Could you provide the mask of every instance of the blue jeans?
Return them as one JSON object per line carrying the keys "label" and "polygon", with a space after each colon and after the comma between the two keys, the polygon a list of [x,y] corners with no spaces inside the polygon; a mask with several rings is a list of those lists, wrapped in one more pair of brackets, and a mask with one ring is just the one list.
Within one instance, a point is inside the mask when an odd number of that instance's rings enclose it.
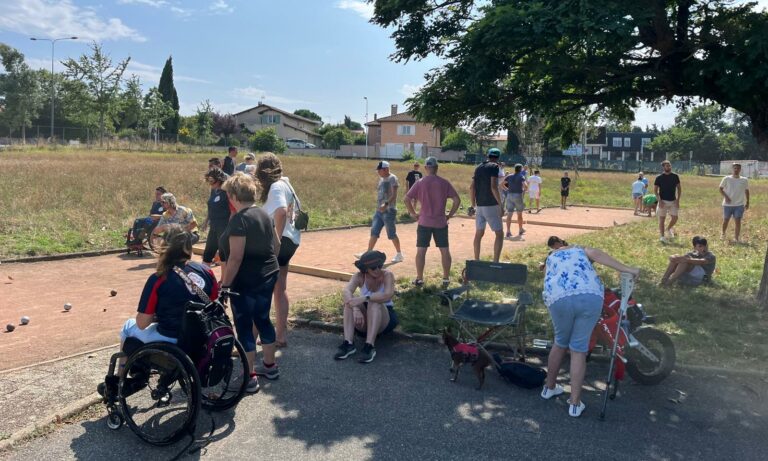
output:
{"label": "blue jeans", "polygon": [[231,297],[234,312],[235,322],[238,338],[247,353],[255,350],[256,344],[252,329],[254,325],[258,329],[262,344],[273,344],[276,338],[274,327],[270,319],[271,302],[275,284],[278,277],[278,272],[266,279],[264,283],[255,288],[245,289],[237,289],[239,294]]}
{"label": "blue jeans", "polygon": [[548,308],[551,316],[555,332],[555,344],[562,348],[568,348],[574,352],[587,352],[590,337],[602,311],[603,297],[595,294],[577,294],[564,297],[553,303]]}
{"label": "blue jeans", "polygon": [[395,225],[397,212],[396,208],[389,208],[384,212],[376,211],[373,217],[371,229],[371,236],[379,238],[382,228],[386,227],[387,238],[391,240],[397,238],[396,229]]}

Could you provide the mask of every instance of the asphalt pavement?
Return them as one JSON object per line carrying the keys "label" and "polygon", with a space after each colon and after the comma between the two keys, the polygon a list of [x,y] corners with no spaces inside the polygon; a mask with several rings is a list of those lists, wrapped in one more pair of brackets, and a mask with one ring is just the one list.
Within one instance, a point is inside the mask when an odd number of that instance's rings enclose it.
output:
{"label": "asphalt pavement", "polygon": [[[470,369],[463,369],[457,384],[448,381],[448,352],[443,345],[388,338],[377,343],[378,355],[373,363],[364,365],[350,359],[338,362],[331,358],[341,339],[338,334],[299,328],[291,333],[289,346],[278,359],[282,374],[278,381],[264,381],[261,393],[248,396],[233,410],[216,414],[200,413],[196,441],[189,447],[190,437],[171,447],[156,448],[143,443],[126,427],[114,432],[106,427],[104,415],[59,426],[52,433],[37,438],[0,455],[1,459],[28,460],[170,459],[182,452],[184,459],[392,460],[599,459],[632,460],[644,459],[765,460],[768,430],[768,379],[758,376],[735,376],[712,372],[676,371],[659,386],[634,385],[629,378],[616,400],[609,403],[607,421],[597,420],[601,396],[599,392],[608,365],[590,362],[584,398],[588,408],[579,420],[567,416],[567,393],[549,402],[539,399],[539,390],[526,390],[512,386],[489,369],[484,389],[475,390],[476,380]],[[103,375],[103,371],[93,375],[93,387]],[[568,384],[565,371],[560,382]],[[213,436],[206,436],[213,426]]]}

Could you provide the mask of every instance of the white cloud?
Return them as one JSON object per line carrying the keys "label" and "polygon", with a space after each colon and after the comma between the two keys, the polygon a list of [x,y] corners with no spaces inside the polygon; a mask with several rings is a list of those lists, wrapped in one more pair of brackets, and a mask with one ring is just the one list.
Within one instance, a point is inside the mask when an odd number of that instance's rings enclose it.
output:
{"label": "white cloud", "polygon": [[266,104],[282,105],[313,104],[309,101],[285,97],[273,94],[263,89],[249,86],[244,88],[237,88],[233,91],[233,95],[238,98],[254,101],[260,101]]}
{"label": "white cloud", "polygon": [[[131,59],[124,75],[128,76],[132,74],[137,76],[151,86],[155,86],[159,82],[162,71],[161,67],[145,64]],[[206,80],[182,75],[174,75],[174,82],[184,82],[208,84],[211,82]]]}
{"label": "white cloud", "polygon": [[405,84],[404,83],[398,92],[406,98],[409,98],[415,94],[418,90],[420,90],[422,85]]}
{"label": "white cloud", "polygon": [[164,0],[118,0],[118,4],[141,4],[150,6],[158,8],[164,6],[168,4],[168,2]]}
{"label": "white cloud", "polygon": [[217,13],[230,13],[234,11],[234,8],[228,4],[225,0],[215,0],[209,7],[210,11]]}
{"label": "white cloud", "polygon": [[81,39],[98,41],[127,39],[138,42],[143,42],[147,39],[136,30],[126,25],[118,18],[101,18],[93,9],[80,7],[73,4],[71,0],[15,0],[0,2],[0,31],[10,31],[26,35],[53,38],[72,36],[76,36]]}
{"label": "white cloud", "polygon": [[372,18],[374,10],[374,5],[360,0],[341,0],[336,3],[335,7],[339,9],[346,10],[350,10],[356,13],[364,19],[369,20]]}

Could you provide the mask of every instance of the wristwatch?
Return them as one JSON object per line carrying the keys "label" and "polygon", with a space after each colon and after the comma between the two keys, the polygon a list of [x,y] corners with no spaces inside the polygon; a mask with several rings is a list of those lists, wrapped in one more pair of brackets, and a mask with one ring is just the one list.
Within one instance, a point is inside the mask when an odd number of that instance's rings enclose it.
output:
{"label": "wristwatch", "polygon": [[365,301],[368,302],[369,302],[371,297],[369,296],[371,295],[366,295],[365,297]]}

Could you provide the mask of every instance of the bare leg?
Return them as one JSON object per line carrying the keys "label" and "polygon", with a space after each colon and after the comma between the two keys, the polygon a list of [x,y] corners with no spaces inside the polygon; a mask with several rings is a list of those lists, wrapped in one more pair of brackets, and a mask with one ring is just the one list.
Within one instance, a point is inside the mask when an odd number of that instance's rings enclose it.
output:
{"label": "bare leg", "polygon": [[394,246],[397,253],[400,253],[401,251],[401,247],[399,237],[396,237],[392,239],[392,242]]}
{"label": "bare leg", "polygon": [[[729,224],[730,218],[724,218],[722,224],[722,228],[721,233],[722,231],[722,235],[724,238]],[[738,223],[738,220],[736,220],[734,221]]]}
{"label": "bare leg", "polygon": [[480,260],[480,254],[481,242],[484,235],[485,229],[478,229],[475,234],[473,243],[474,257],[475,260]]}
{"label": "bare leg", "polygon": [[674,216],[671,216],[669,224],[667,228],[668,231],[671,230],[676,223],[678,219],[678,217],[673,215]]}
{"label": "bare leg", "polygon": [[375,345],[375,340],[378,334],[382,332],[389,323],[389,313],[386,307],[382,304],[369,302],[368,307],[366,310],[366,343],[373,345]]}
{"label": "bare leg", "polygon": [[443,279],[448,280],[450,276],[450,270],[452,263],[452,258],[448,247],[440,248],[439,249],[441,253],[441,261],[443,273]]}
{"label": "bare leg", "polygon": [[352,343],[354,342],[354,322],[353,309],[349,307],[344,307],[343,318],[343,330],[344,338],[347,342]]}
{"label": "bare leg", "polygon": [[425,260],[427,249],[426,247],[417,247],[417,252],[415,260],[416,262],[416,268],[417,272],[416,279],[419,280],[423,280],[424,276]]}
{"label": "bare leg", "polygon": [[521,234],[523,229],[523,215],[522,211],[518,211],[517,214],[517,222],[519,230],[519,234]]}
{"label": "bare leg", "polygon": [[494,253],[494,257],[493,262],[499,262],[500,256],[503,246],[504,235],[502,230],[495,232]]}
{"label": "bare leg", "polygon": [[506,216],[506,230],[507,234],[510,234],[511,232],[511,228],[512,212],[508,212]]}
{"label": "bare leg", "polygon": [[738,241],[740,240],[741,222],[742,220],[739,218],[734,218],[735,240]]}
{"label": "bare leg", "polygon": [[659,221],[659,228],[660,236],[664,238],[665,232],[665,221],[666,215],[662,216],[658,216],[658,214],[657,214]]}
{"label": "bare leg", "polygon": [[679,277],[688,272],[694,267],[692,265],[685,263],[678,263],[673,273],[669,277],[667,282],[671,283],[675,282]]}
{"label": "bare leg", "polygon": [[275,343],[266,345],[262,345],[262,350],[263,362],[267,364],[275,364],[275,357],[276,347]]}
{"label": "bare leg", "polygon": [[373,250],[377,242],[378,238],[379,237],[371,236],[369,240],[368,248],[367,251],[369,251]]}
{"label": "bare leg", "polygon": [[536,209],[539,210],[540,210],[540,198],[536,198],[535,201],[536,205]]}
{"label": "bare leg", "polygon": [[553,345],[548,358],[546,385],[548,389],[554,389],[561,364],[567,350],[556,345]]}
{"label": "bare leg", "polygon": [[678,263],[672,261],[670,256],[670,262],[669,262],[665,272],[661,280],[661,283],[664,284],[668,283],[669,278],[672,273],[676,270]]}
{"label": "bare leg", "polygon": [[586,368],[586,353],[571,351],[570,369],[571,385],[571,390],[570,403],[574,405],[579,405],[581,401],[580,399]]}
{"label": "bare leg", "polygon": [[289,310],[289,300],[287,294],[287,284],[288,266],[280,267],[278,279],[273,292],[276,314],[276,341],[279,343],[285,344],[287,340],[287,321]]}

